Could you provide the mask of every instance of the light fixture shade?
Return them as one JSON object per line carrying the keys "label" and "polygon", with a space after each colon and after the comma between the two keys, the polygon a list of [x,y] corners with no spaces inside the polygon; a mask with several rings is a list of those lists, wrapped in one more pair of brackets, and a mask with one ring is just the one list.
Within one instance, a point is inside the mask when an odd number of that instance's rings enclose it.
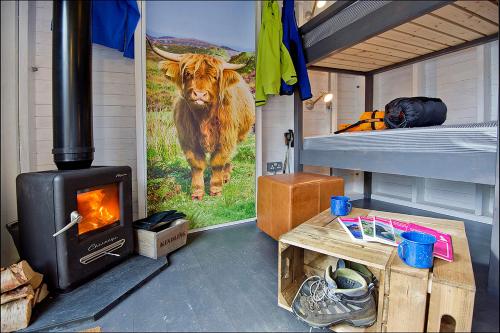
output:
{"label": "light fixture shade", "polygon": [[316,6],[318,8],[322,8],[326,5],[326,1],[324,0],[319,0],[321,1],[317,1]]}
{"label": "light fixture shade", "polygon": [[328,93],[324,95],[323,101],[326,103],[327,103],[331,102],[333,98],[333,94],[332,93]]}

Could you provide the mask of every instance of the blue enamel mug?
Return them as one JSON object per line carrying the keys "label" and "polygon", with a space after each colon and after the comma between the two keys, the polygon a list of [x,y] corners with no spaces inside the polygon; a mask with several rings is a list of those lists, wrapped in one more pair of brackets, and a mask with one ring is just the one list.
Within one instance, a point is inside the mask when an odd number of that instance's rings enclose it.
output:
{"label": "blue enamel mug", "polygon": [[331,213],[332,215],[341,216],[345,216],[349,214],[351,212],[352,208],[352,204],[349,202],[350,198],[346,196],[332,196],[331,199]]}
{"label": "blue enamel mug", "polygon": [[431,268],[433,265],[433,255],[434,245],[437,241],[435,236],[415,231],[410,231],[401,233],[402,241],[398,247],[398,254],[403,262],[410,266],[418,268]]}

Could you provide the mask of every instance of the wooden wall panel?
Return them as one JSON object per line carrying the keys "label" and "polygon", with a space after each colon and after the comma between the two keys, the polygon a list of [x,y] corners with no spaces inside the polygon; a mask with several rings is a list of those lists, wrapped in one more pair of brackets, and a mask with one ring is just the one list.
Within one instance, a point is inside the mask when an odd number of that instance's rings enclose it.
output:
{"label": "wooden wall panel", "polygon": [[460,25],[483,35],[490,35],[496,33],[498,30],[498,24],[492,23],[492,22],[477,15],[471,14],[471,12],[462,9],[458,6],[450,5],[441,8],[433,12],[433,14],[441,18],[449,20],[454,22]]}
{"label": "wooden wall panel", "polygon": [[[453,124],[475,122],[481,118],[485,120],[498,119],[498,41],[443,56],[420,63],[375,75],[374,80],[374,107],[382,107],[394,97],[423,95],[442,98],[448,106],[447,124]],[[407,203],[413,207],[429,209],[447,207],[448,213],[454,212],[463,218],[474,219],[491,224],[493,197],[491,193],[494,187],[478,188],[475,184],[379,174],[374,173],[373,178],[373,193],[378,199],[397,200],[401,203]],[[484,83],[492,89],[479,90],[480,84],[484,79],[484,72],[491,74]],[[479,99],[491,102],[482,104],[484,109],[478,111]],[[485,62],[480,70],[478,61]],[[483,53],[490,54],[485,58],[481,58]],[[482,46],[486,49],[480,52]]]}
{"label": "wooden wall panel", "polygon": [[447,20],[444,20],[432,14],[428,14],[413,20],[413,22],[430,28],[431,29],[459,38],[463,40],[467,41],[479,38],[483,36],[483,35],[461,26]]}
{"label": "wooden wall panel", "polygon": [[340,74],[338,77],[338,111],[337,120],[338,124],[348,123],[352,123],[357,121],[364,110],[364,78],[352,75]]}
{"label": "wooden wall panel", "polygon": [[414,183],[415,185],[414,177],[410,177],[404,176],[373,173],[372,178],[372,191],[374,194],[389,195],[403,199],[411,201],[412,197],[413,189]]}
{"label": "wooden wall panel", "polygon": [[448,45],[441,43],[437,42],[427,39],[401,32],[395,29],[393,29],[378,35],[383,38],[390,39],[396,41],[403,41],[407,44],[422,47],[431,50],[436,51],[446,47]]}
{"label": "wooden wall panel", "polygon": [[471,12],[479,15],[497,24],[499,23],[499,17],[498,4],[496,5],[491,1],[483,1],[485,0],[479,1],[462,0],[454,2],[454,5],[461,7]]}
{"label": "wooden wall panel", "polygon": [[331,59],[334,60],[338,59],[343,60],[352,61],[360,63],[364,63],[373,65],[384,66],[394,63],[392,61],[376,59],[367,57],[350,54],[342,53],[342,52],[332,56],[327,59],[325,59],[325,63],[326,62]]}
{"label": "wooden wall panel", "polygon": [[498,33],[498,5],[490,1],[460,1],[455,4],[450,4],[380,34],[339,52],[333,54],[319,62],[320,65],[333,68],[368,71],[388,66],[380,61],[391,62],[391,64],[414,58],[453,46]]}
{"label": "wooden wall panel", "polygon": [[[285,152],[284,133],[294,128],[294,95],[290,96],[273,96],[269,98],[267,104],[262,107],[262,165],[263,175],[267,174],[266,169],[266,162],[283,161]],[[293,161],[293,153],[291,152],[290,156],[291,170],[293,171],[294,162]]]}
{"label": "wooden wall panel", "polygon": [[424,47],[411,45],[406,43],[404,39],[400,41],[395,41],[381,37],[377,36],[369,39],[364,43],[366,43],[383,47],[399,50],[410,53],[414,57],[420,55],[426,54],[432,51],[432,49],[428,49]]}
{"label": "wooden wall panel", "polygon": [[[93,124],[94,144],[96,149],[94,165],[129,165],[132,169],[134,214],[137,214],[137,180],[136,133],[134,60],[124,58],[120,52],[106,47],[93,44]],[[33,148],[35,158],[34,167],[37,171],[55,169],[51,153],[52,145],[52,35],[51,31],[52,1],[38,1],[33,8],[36,12],[35,21],[31,23],[35,25],[34,65],[38,70],[34,73],[34,113],[35,135],[36,144]]]}
{"label": "wooden wall panel", "polygon": [[405,66],[397,69],[379,74],[374,76],[374,109],[383,109],[388,102],[395,98],[405,96],[411,96],[412,93],[411,66]]}
{"label": "wooden wall panel", "polygon": [[409,22],[395,28],[394,30],[436,42],[437,43],[441,43],[450,46],[456,45],[464,42],[464,40],[435,30],[430,29],[426,27],[412,22]]}
{"label": "wooden wall panel", "polygon": [[399,62],[405,60],[405,58],[378,53],[374,52],[367,51],[359,49],[350,48],[345,50],[344,50],[340,53],[342,54],[351,55],[355,55],[361,57],[372,59],[374,59],[391,62],[392,63]]}
{"label": "wooden wall panel", "polygon": [[499,112],[498,98],[499,88],[499,43],[500,42],[496,41],[492,43],[491,42],[491,46],[489,50],[490,54],[491,68],[490,72],[491,74],[490,79],[491,84],[490,89],[491,93],[490,98],[490,114],[488,119],[493,120],[498,120]]}

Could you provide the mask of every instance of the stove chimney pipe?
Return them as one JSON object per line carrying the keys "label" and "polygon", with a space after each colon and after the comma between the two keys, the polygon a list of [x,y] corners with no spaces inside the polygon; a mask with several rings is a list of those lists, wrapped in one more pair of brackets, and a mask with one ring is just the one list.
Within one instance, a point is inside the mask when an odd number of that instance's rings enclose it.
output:
{"label": "stove chimney pipe", "polygon": [[53,149],[54,161],[59,170],[89,168],[93,162],[94,152],[92,130],[92,64],[91,1],[80,0],[76,1],[54,0],[53,5],[53,20],[52,71],[53,127]]}

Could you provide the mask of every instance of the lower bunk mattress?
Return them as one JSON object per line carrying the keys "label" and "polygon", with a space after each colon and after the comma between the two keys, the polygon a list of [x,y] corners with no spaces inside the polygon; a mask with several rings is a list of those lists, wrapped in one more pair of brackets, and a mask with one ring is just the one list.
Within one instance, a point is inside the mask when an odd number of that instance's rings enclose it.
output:
{"label": "lower bunk mattress", "polygon": [[336,151],[367,151],[376,152],[436,153],[496,153],[498,140],[497,133],[498,121],[491,121],[482,123],[455,125],[447,125],[419,128],[392,129],[376,131],[350,132],[320,136],[308,137],[304,138],[303,150]]}
{"label": "lower bunk mattress", "polygon": [[334,135],[310,137],[304,139],[303,149],[299,155],[300,163],[304,165],[317,166],[391,174],[466,182],[479,184],[494,185],[496,180],[497,150],[497,137],[498,121],[485,123],[429,127],[423,128],[401,129],[345,133]]}

